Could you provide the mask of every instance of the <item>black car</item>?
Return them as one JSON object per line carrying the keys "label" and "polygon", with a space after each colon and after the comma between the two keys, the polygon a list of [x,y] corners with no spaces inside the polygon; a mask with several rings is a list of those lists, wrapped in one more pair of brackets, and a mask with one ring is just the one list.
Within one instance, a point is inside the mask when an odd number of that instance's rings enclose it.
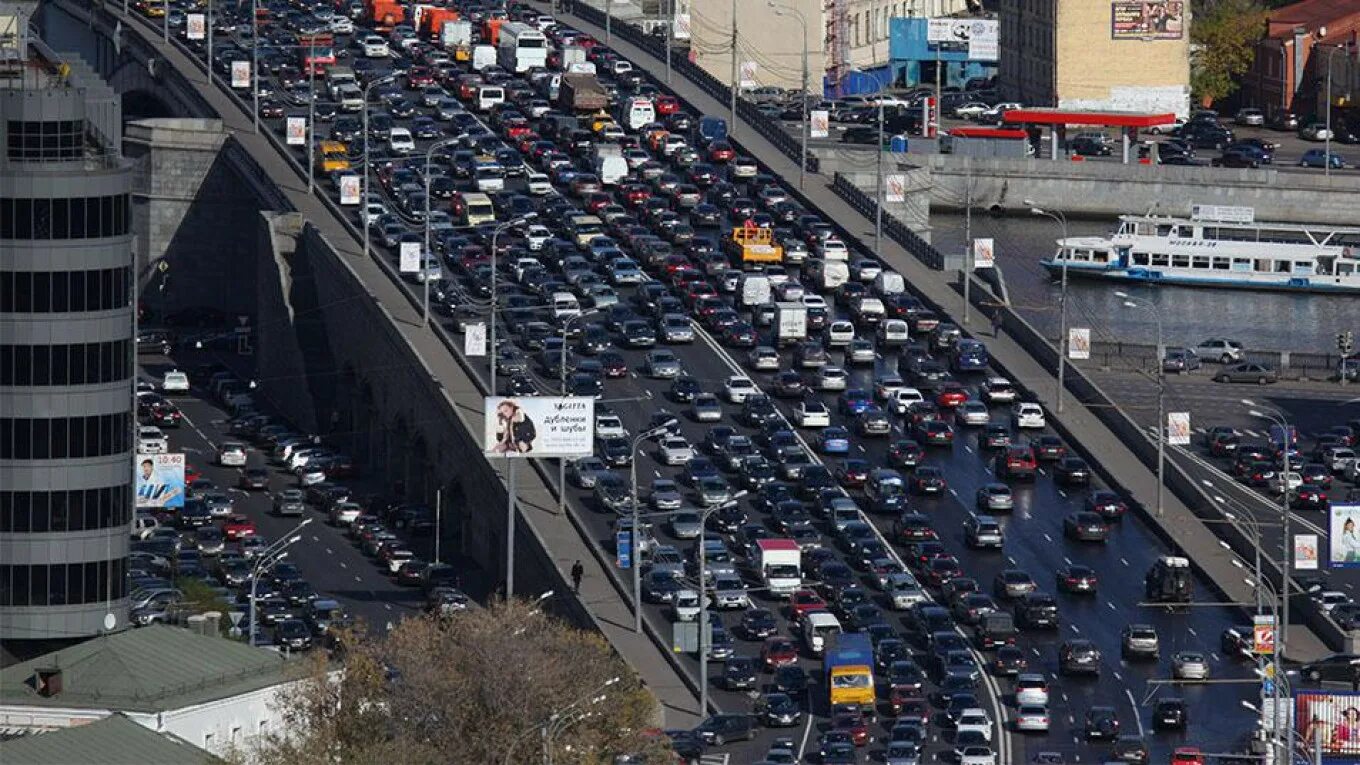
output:
{"label": "black car", "polygon": [[1134,735],[1121,735],[1115,741],[1111,750],[1111,756],[1115,761],[1132,765],[1147,765],[1150,755],[1148,746],[1142,737]]}
{"label": "black car", "polygon": [[803,699],[806,694],[809,681],[806,671],[801,667],[794,665],[788,665],[777,668],[773,673],[772,686],[775,690],[786,693],[796,699]]}
{"label": "black car", "polygon": [[1112,156],[1112,149],[1107,142],[1087,136],[1078,136],[1071,141],[1068,147],[1071,154],[1085,157]]}
{"label": "black car", "polygon": [[693,732],[699,736],[708,744],[715,746],[722,746],[729,742],[750,740],[754,734],[755,728],[752,718],[747,715],[739,714],[716,714],[705,719]]}
{"label": "black car", "polygon": [[1153,729],[1160,731],[1171,730],[1184,730],[1188,724],[1188,710],[1184,700],[1177,698],[1168,698],[1157,701],[1152,714]]}
{"label": "black car", "polygon": [[750,608],[743,613],[741,621],[737,629],[738,633],[747,640],[762,640],[776,634],[778,630],[778,623],[773,613],[765,608]]}
{"label": "black car", "polygon": [[757,680],[757,665],[756,660],[750,657],[734,656],[727,659],[723,667],[722,685],[729,690],[744,690],[754,688]]}
{"label": "black car", "polygon": [[1307,664],[1300,668],[1300,675],[1306,680],[1312,682],[1351,682],[1356,666],[1360,664],[1360,654],[1335,654]]}
{"label": "black car", "polygon": [[1077,674],[1087,674],[1098,675],[1100,671],[1101,652],[1091,641],[1083,639],[1074,639],[1064,642],[1059,649],[1059,672],[1064,675]]}
{"label": "black car", "polygon": [[1107,706],[1096,706],[1088,710],[1085,716],[1084,729],[1084,735],[1089,740],[1110,740],[1117,737],[1120,729],[1119,723],[1115,709]]}
{"label": "black car", "polygon": [[872,145],[876,143],[880,140],[881,130],[877,127],[858,126],[846,129],[842,134],[841,141],[845,143],[862,144]]}
{"label": "black car", "polygon": [[1054,467],[1054,477],[1057,482],[1068,485],[1087,485],[1091,479],[1091,472],[1085,461],[1077,457],[1067,456],[1058,461]]}

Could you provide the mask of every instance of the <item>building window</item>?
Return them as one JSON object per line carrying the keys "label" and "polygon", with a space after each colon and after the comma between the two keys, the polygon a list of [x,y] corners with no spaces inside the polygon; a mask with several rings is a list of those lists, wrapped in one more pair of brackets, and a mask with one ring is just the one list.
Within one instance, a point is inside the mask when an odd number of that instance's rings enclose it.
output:
{"label": "building window", "polygon": [[33,198],[0,198],[0,240],[60,240],[124,236],[130,231],[130,211],[129,194],[63,199]]}
{"label": "building window", "polygon": [[77,459],[113,455],[128,451],[131,447],[131,419],[128,413],[58,418],[0,418],[0,459],[30,460],[57,459]]}
{"label": "building window", "polygon": [[132,488],[129,484],[100,488],[44,491],[10,490],[0,491],[0,533],[40,533],[89,531],[124,526],[131,523],[133,511]]}
{"label": "building window", "polygon": [[0,345],[0,386],[60,386],[98,384],[128,380],[131,375],[131,340],[111,341],[113,342],[52,345]]}
{"label": "building window", "polygon": [[130,307],[131,297],[131,269],[127,267],[84,271],[35,272],[15,271],[0,271],[0,313],[47,313],[104,311]]}
{"label": "building window", "polygon": [[20,161],[44,161],[80,159],[83,154],[85,125],[83,120],[39,121],[26,121],[8,120],[7,125],[7,152],[9,160]]}
{"label": "building window", "polygon": [[92,561],[80,563],[21,565],[0,564],[0,607],[34,607],[96,603],[110,598],[117,599],[127,596],[127,563],[124,558],[110,561]]}

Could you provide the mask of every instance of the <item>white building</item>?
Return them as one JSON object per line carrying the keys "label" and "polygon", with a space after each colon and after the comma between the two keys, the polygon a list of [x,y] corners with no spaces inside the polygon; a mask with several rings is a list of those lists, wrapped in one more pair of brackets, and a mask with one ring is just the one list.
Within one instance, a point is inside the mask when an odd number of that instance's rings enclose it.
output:
{"label": "white building", "polygon": [[300,662],[288,660],[277,652],[167,626],[151,626],[100,637],[0,670],[0,728],[38,732],[87,724],[119,713],[153,731],[167,733],[217,755],[247,744],[252,737],[281,725],[277,701],[302,674]]}

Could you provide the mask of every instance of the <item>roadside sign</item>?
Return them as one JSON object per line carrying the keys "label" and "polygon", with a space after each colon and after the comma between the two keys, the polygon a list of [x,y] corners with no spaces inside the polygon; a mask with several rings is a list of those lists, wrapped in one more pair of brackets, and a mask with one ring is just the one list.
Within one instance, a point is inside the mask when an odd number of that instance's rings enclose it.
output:
{"label": "roadside sign", "polygon": [[973,266],[974,270],[985,268],[993,268],[995,265],[995,256],[994,249],[995,243],[993,238],[978,238],[973,240],[972,244],[973,254]]}
{"label": "roadside sign", "polygon": [[1068,358],[1074,360],[1085,360],[1090,358],[1091,345],[1089,328],[1069,328],[1068,345]]}
{"label": "roadside sign", "polygon": [[811,138],[827,138],[829,135],[829,112],[826,110],[812,110],[810,113],[809,134]]}
{"label": "roadside sign", "polygon": [[616,533],[616,564],[619,569],[629,569],[632,565],[632,536],[630,531],[620,531]]}
{"label": "roadside sign", "polygon": [[417,242],[402,242],[400,245],[400,256],[399,269],[402,274],[415,273],[421,270],[420,257],[421,244]]}
{"label": "roadside sign", "polygon": [[464,355],[470,357],[483,357],[487,355],[487,328],[485,323],[477,323],[466,326],[464,338]]}
{"label": "roadside sign", "polygon": [[739,87],[742,89],[750,89],[756,87],[757,84],[756,79],[758,70],[758,66],[757,62],[748,60],[740,62],[740,74]]}
{"label": "roadside sign", "polygon": [[340,177],[340,205],[357,205],[360,201],[360,178],[358,175],[351,174]]}
{"label": "roadside sign", "polygon": [[1275,653],[1276,633],[1274,616],[1269,615],[1255,615],[1253,619],[1253,652],[1258,655],[1271,655]]}
{"label": "roadside sign", "polygon": [[1294,569],[1299,570],[1308,570],[1315,571],[1319,569],[1320,555],[1319,535],[1313,534],[1294,535],[1293,542]]}
{"label": "roadside sign", "polygon": [[307,139],[306,118],[299,116],[289,116],[286,121],[286,145],[305,145]]}
{"label": "roadside sign", "polygon": [[251,79],[250,62],[244,60],[232,61],[231,72],[231,87],[236,88],[249,88]]}
{"label": "roadside sign", "polygon": [[890,174],[884,177],[885,191],[885,202],[890,203],[902,203],[906,201],[906,176],[902,174]]}
{"label": "roadside sign", "polygon": [[1191,439],[1190,412],[1169,412],[1167,416],[1167,444],[1181,446],[1190,446]]}
{"label": "roadside sign", "polygon": [[190,40],[202,40],[206,37],[205,30],[205,14],[199,13],[187,14],[186,21],[186,37]]}

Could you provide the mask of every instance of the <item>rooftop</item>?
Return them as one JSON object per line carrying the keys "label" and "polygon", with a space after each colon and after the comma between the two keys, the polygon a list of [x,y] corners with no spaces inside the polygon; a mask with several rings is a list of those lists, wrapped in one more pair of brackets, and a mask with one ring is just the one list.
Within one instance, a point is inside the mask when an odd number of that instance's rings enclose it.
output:
{"label": "rooftop", "polygon": [[155,732],[119,714],[115,714],[100,721],[40,734],[34,734],[6,741],[4,745],[4,762],[8,765],[67,765],[71,763],[100,763],[104,765],[212,765],[223,762],[205,751],[171,735]]}
{"label": "rooftop", "polygon": [[1305,27],[1311,34],[1322,27],[1328,27],[1328,40],[1345,34],[1360,23],[1360,5],[1353,0],[1300,0],[1302,1],[1270,11],[1267,37],[1282,38],[1292,36],[1295,27]]}
{"label": "rooftop", "polygon": [[[295,679],[294,664],[278,653],[221,638],[200,635],[181,628],[155,625],[100,637],[0,670],[0,704],[9,705],[108,709],[147,712],[167,711],[239,695]],[[56,669],[61,672],[60,691],[50,695],[39,694],[36,675]]]}

